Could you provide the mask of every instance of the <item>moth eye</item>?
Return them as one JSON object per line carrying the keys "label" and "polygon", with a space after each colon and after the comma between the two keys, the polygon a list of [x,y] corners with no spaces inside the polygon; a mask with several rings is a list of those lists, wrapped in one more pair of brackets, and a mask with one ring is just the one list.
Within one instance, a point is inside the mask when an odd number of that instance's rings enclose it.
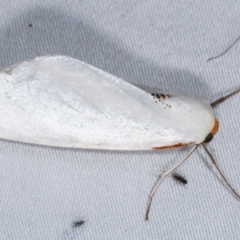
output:
{"label": "moth eye", "polygon": [[209,134],[208,134],[204,141],[204,143],[206,143],[210,142],[213,138],[214,135],[211,133]]}

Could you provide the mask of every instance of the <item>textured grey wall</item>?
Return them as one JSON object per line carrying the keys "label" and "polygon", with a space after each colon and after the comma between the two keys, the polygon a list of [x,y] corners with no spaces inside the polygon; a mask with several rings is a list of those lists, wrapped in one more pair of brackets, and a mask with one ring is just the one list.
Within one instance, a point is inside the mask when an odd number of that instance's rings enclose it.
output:
{"label": "textured grey wall", "polygon": [[[240,203],[229,192],[206,162],[207,157],[201,148],[177,171],[187,177],[188,183],[185,187],[178,185],[170,178],[164,181],[154,199],[149,223],[144,221],[144,216],[148,195],[157,179],[156,170],[161,171],[167,168],[185,154],[188,149],[158,152],[124,152],[63,149],[31,145],[0,140],[0,239],[166,239],[240,239]],[[233,0],[195,1],[171,1],[163,0],[135,1],[109,1],[76,1],[44,0],[40,2],[27,0],[23,2],[1,0],[0,5],[0,56],[0,69],[19,61],[42,55],[62,54],[71,56],[91,64],[128,81],[169,90],[182,90],[196,93],[213,100],[240,86],[239,75],[239,42],[223,58],[210,62],[205,61],[210,57],[217,54],[223,50],[240,35],[240,4]],[[240,192],[239,174],[240,172],[239,149],[240,123],[239,95],[216,108],[216,114],[220,122],[220,131],[209,147],[219,165],[233,186]],[[84,219],[85,224],[76,228],[72,228],[72,222]]]}

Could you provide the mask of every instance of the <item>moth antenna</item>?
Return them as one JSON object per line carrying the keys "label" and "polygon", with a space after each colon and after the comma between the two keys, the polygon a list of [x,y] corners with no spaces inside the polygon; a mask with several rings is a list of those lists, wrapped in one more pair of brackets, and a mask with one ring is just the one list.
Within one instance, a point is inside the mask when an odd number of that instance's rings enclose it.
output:
{"label": "moth antenna", "polygon": [[153,197],[161,183],[164,179],[166,177],[172,172],[186,160],[187,160],[190,155],[195,151],[198,146],[199,145],[194,145],[194,146],[187,154],[184,158],[183,158],[176,164],[168,170],[162,173],[161,177],[160,178],[152,190],[149,196],[149,198],[145,215],[145,219],[146,221],[150,218],[148,218],[151,205]]}
{"label": "moth antenna", "polygon": [[223,181],[231,191],[237,198],[239,200],[240,200],[240,196],[232,187],[228,182],[225,177],[220,170],[217,165],[215,160],[214,159],[212,155],[203,143],[202,144],[202,145],[205,150],[211,161],[211,162],[217,170],[218,174],[220,175],[223,180]]}
{"label": "moth antenna", "polygon": [[222,56],[230,50],[240,38],[240,35],[228,48],[218,55],[210,58],[206,61],[212,61],[210,60],[216,59]]}
{"label": "moth antenna", "polygon": [[210,104],[212,107],[213,107],[221,103],[230,97],[240,92],[240,89],[238,89],[233,92],[227,95],[216,100]]}

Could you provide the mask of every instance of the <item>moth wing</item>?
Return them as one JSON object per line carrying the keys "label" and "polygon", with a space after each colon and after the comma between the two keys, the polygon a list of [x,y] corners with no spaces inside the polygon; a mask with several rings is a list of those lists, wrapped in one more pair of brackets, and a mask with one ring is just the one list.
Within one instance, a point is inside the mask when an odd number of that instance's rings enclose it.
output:
{"label": "moth wing", "polygon": [[[185,118],[181,113],[187,110],[176,111],[175,107],[176,103],[171,98],[160,101],[144,90],[85,63],[65,56],[49,56],[23,62],[3,70],[0,74],[0,108],[1,112],[0,123],[0,137],[5,139],[52,146],[85,148],[127,150],[141,150],[164,146],[170,146],[175,144],[197,142],[199,137],[184,130],[184,126],[180,126],[176,122],[176,118],[180,121]],[[186,120],[183,125],[190,125],[190,120]],[[196,124],[189,126],[191,130]],[[166,105],[172,104],[171,109]]]}

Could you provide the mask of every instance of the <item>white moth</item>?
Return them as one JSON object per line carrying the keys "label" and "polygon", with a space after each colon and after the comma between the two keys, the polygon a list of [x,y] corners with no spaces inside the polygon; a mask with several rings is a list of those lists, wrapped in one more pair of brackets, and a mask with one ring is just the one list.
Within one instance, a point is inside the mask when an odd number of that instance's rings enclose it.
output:
{"label": "white moth", "polygon": [[[169,93],[155,88],[134,85],[85,63],[66,56],[46,56],[19,63],[0,71],[0,138],[16,141],[52,146],[78,148],[124,150],[157,150],[188,145],[194,145],[189,153],[168,171],[164,172],[150,195],[145,218],[147,219],[153,195],[164,178],[172,172],[190,156],[200,143],[209,142],[218,131],[219,124],[212,109],[213,106],[223,101],[228,97],[238,92],[239,90],[211,104],[206,100],[197,96],[186,94]],[[217,167],[217,169],[227,185],[240,200],[240,196],[230,186]],[[206,150],[216,168],[217,166],[210,153]]]}

